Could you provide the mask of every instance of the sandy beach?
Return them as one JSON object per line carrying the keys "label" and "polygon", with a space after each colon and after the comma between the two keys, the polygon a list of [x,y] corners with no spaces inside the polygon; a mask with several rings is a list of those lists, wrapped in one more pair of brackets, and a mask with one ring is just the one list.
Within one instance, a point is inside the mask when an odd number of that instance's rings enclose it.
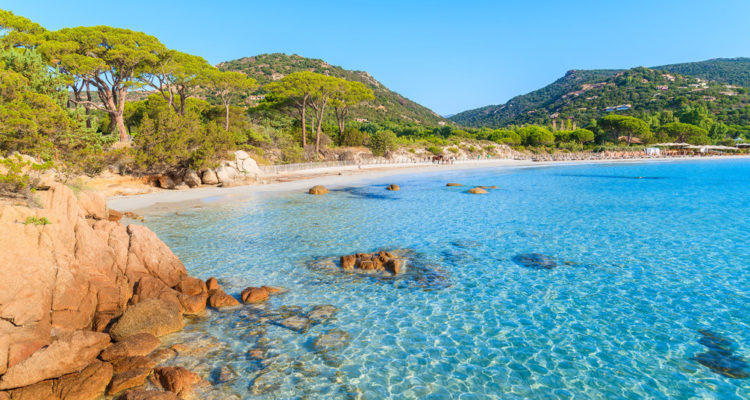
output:
{"label": "sandy beach", "polygon": [[186,190],[167,190],[157,189],[150,193],[125,196],[112,196],[107,199],[107,203],[110,208],[122,211],[133,211],[144,215],[161,213],[182,208],[194,207],[203,204],[239,200],[255,193],[295,191],[303,191],[314,185],[322,185],[333,189],[364,184],[368,181],[391,176],[491,168],[525,168],[591,164],[603,164],[657,162],[681,162],[719,160],[746,159],[750,156],[707,156],[702,157],[589,160],[553,161],[536,162],[529,160],[516,160],[506,159],[461,161],[450,165],[442,164],[386,164],[361,166],[345,166],[309,169],[292,173],[269,175],[263,178],[268,183],[226,188],[210,186]]}

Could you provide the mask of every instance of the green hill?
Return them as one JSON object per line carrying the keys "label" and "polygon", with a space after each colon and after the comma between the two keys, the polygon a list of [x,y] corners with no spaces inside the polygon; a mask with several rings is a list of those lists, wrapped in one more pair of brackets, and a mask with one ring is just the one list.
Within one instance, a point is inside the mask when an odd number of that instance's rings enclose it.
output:
{"label": "green hill", "polygon": [[732,85],[750,87],[750,58],[720,58],[706,61],[676,64],[654,67],[654,69],[663,70],[682,75],[690,76]]}
{"label": "green hill", "polygon": [[[554,120],[572,119],[580,126],[609,113],[608,109],[621,106],[617,113],[642,117],[659,112],[669,110],[678,112],[686,107],[704,107],[720,121],[729,124],[750,125],[750,101],[747,87],[735,87],[736,83],[742,81],[742,75],[750,70],[749,58],[729,60],[714,60],[698,63],[679,64],[650,69],[641,67],[625,70],[572,70],[555,82],[541,89],[514,98],[502,105],[489,106],[456,114],[449,119],[460,125],[473,126],[503,127],[510,125],[534,124],[549,125]],[[680,74],[671,70],[685,70],[698,76]]]}
{"label": "green hill", "polygon": [[[223,70],[231,70],[243,72],[257,80],[262,85],[280,79],[291,73],[305,70],[363,83],[373,90],[375,96],[375,100],[366,105],[357,107],[352,110],[351,115],[356,118],[363,118],[370,122],[384,122],[389,121],[398,123],[417,124],[428,126],[437,126],[439,122],[447,120],[425,107],[390,90],[375,79],[367,72],[347,70],[337,66],[331,65],[322,60],[278,53],[248,57],[220,63],[217,67]],[[264,93],[261,85],[258,93]]]}

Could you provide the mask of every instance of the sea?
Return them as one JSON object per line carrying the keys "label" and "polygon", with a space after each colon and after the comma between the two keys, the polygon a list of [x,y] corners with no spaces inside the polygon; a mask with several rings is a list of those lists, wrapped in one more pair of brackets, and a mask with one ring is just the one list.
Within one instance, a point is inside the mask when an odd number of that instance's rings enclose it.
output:
{"label": "sea", "polygon": [[[497,167],[468,170],[444,169],[356,181],[318,197],[302,191],[263,192],[230,201],[210,201],[149,216],[146,223],[183,260],[190,274],[205,279],[216,276],[226,292],[237,297],[245,287],[267,285],[285,289],[264,303],[208,312],[190,319],[186,330],[164,338],[164,344],[185,343],[194,347],[168,362],[194,369],[212,385],[205,398],[282,399],[749,399],[750,391],[750,159],[557,165],[522,168]],[[388,250],[404,260],[404,271],[398,275],[341,270],[340,255]],[[497,186],[480,195],[466,193],[473,186]],[[400,191],[386,191],[388,184],[399,184]],[[450,181],[464,186],[446,187]]]}

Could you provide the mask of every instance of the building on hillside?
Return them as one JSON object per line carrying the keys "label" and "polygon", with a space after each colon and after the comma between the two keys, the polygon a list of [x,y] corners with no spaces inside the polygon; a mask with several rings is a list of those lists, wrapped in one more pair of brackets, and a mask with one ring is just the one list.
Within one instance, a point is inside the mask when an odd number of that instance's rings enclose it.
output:
{"label": "building on hillside", "polygon": [[629,110],[633,107],[632,106],[631,104],[623,104],[625,105],[621,105],[606,107],[604,110],[607,112],[622,111]]}

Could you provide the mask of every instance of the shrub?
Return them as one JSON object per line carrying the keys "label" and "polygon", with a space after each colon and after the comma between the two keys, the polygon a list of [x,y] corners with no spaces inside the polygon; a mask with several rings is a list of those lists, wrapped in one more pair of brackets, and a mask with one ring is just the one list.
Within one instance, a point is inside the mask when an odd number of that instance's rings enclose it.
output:
{"label": "shrub", "polygon": [[429,146],[427,149],[427,151],[435,155],[440,155],[443,153],[441,148],[440,148],[436,146]]}
{"label": "shrub", "polygon": [[456,147],[451,147],[447,149],[449,151],[453,153],[457,154],[459,153],[459,149]]}
{"label": "shrub", "polygon": [[0,159],[0,195],[11,197],[29,198],[32,191],[38,183],[38,179],[37,174],[52,167],[52,162],[41,163],[33,163],[30,161],[25,161],[21,155],[17,155],[4,159]]}
{"label": "shrub", "polygon": [[367,140],[369,136],[369,133],[352,127],[347,127],[344,131],[339,138],[339,146],[357,147],[365,145]]}
{"label": "shrub", "polygon": [[388,151],[392,151],[396,149],[396,135],[393,131],[389,130],[383,130],[370,135],[369,141],[368,145],[374,156],[382,156]]}
{"label": "shrub", "polygon": [[27,225],[31,224],[36,226],[52,224],[51,223],[46,217],[37,218],[39,217],[30,216],[28,217],[27,217],[23,225]]}

